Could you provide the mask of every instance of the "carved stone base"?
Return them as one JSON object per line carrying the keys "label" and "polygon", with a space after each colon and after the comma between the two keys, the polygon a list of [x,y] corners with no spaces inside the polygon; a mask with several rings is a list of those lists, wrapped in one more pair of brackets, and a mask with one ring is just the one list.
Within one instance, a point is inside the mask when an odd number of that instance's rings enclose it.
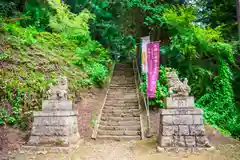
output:
{"label": "carved stone base", "polygon": [[72,144],[76,144],[80,139],[80,136],[78,131],[77,116],[77,112],[73,111],[68,111],[64,110],[66,111],[52,111],[34,112],[34,119],[33,126],[31,131],[31,135],[27,144],[29,146],[53,146],[68,147],[72,145]]}
{"label": "carved stone base", "polygon": [[205,131],[202,117],[202,113],[201,109],[193,108],[179,108],[175,109],[161,109],[160,112],[160,127],[158,139],[157,141],[158,147],[163,148],[210,148],[211,146],[205,134]]}
{"label": "carved stone base", "polygon": [[21,153],[30,152],[35,152],[40,154],[40,153],[44,154],[45,153],[68,153],[78,148],[84,141],[83,139],[79,139],[76,143],[68,145],[69,146],[55,146],[39,145],[37,146],[33,145],[29,145],[27,144],[22,146],[20,150]]}

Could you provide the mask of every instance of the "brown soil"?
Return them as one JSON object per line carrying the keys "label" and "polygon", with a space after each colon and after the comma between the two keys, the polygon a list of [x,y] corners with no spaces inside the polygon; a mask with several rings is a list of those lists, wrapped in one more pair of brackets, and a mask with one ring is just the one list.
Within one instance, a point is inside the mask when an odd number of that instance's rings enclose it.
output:
{"label": "brown soil", "polygon": [[77,107],[79,116],[78,115],[79,129],[80,135],[84,137],[84,139],[89,138],[90,138],[93,130],[94,124],[95,123],[100,110],[103,104],[103,101],[105,97],[106,93],[106,89],[100,89],[94,88],[88,91],[82,92],[81,96],[82,100],[80,102],[76,107]]}

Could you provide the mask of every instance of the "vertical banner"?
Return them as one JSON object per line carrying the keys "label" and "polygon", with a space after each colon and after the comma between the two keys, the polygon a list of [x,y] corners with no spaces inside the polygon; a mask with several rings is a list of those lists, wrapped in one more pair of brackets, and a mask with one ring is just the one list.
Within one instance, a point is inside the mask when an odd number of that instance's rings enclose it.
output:
{"label": "vertical banner", "polygon": [[141,55],[143,56],[141,56],[142,62],[142,71],[143,73],[147,73],[148,69],[147,68],[147,44],[150,43],[150,36],[145,36],[147,37],[142,37],[141,40],[141,45],[142,43],[141,50],[142,48],[141,52],[142,51]]}
{"label": "vertical banner", "polygon": [[156,83],[158,79],[159,70],[160,60],[160,47],[159,43],[149,43],[147,46],[147,61],[148,67],[147,80],[148,78],[147,85],[147,94],[149,98],[155,98],[156,84]]}

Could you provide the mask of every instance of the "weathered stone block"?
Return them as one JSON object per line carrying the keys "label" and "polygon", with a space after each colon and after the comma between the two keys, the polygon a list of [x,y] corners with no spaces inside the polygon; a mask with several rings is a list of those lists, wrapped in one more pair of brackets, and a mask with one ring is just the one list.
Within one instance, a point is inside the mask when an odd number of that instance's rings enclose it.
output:
{"label": "weathered stone block", "polygon": [[45,144],[50,145],[63,146],[67,146],[71,144],[73,144],[79,141],[80,137],[78,133],[75,134],[71,136],[32,136],[29,138],[28,145],[35,145],[35,146],[39,145],[43,145]]}
{"label": "weathered stone block", "polygon": [[160,109],[160,127],[158,139],[157,141],[159,145],[157,146],[164,148],[173,148],[171,147],[182,148],[188,147],[190,148],[197,147],[201,147],[205,148],[209,146],[210,146],[207,138],[205,135],[205,131],[203,123],[202,114],[203,114],[201,109],[195,108],[194,107],[194,101],[193,97],[188,99],[189,98],[183,97],[169,97],[171,98],[167,98],[168,105],[168,109]]}
{"label": "weathered stone block", "polygon": [[30,138],[29,137],[28,145],[45,145],[43,146],[56,145],[67,146],[73,142],[77,142],[81,139],[78,130],[77,111],[73,111],[72,105],[72,101],[67,100],[67,77],[60,77],[57,81],[57,85],[54,86],[50,85],[50,88],[47,93],[48,95],[48,100],[43,100],[42,105],[43,111],[33,113],[34,120]]}
{"label": "weathered stone block", "polygon": [[189,126],[187,125],[179,125],[179,135],[189,135]]}
{"label": "weathered stone block", "polygon": [[185,141],[184,136],[174,136],[174,142],[175,146],[181,147],[185,147],[186,145],[185,146]]}
{"label": "weathered stone block", "polygon": [[196,145],[195,140],[195,136],[185,136],[186,146],[189,147],[195,147]]}
{"label": "weathered stone block", "polygon": [[66,100],[44,100],[42,101],[42,105],[43,111],[61,110],[63,111],[66,110],[70,110],[71,112],[72,108],[72,101]]}
{"label": "weathered stone block", "polygon": [[37,136],[68,136],[72,134],[72,133],[76,133],[77,131],[77,127],[75,126],[33,126],[32,129],[32,135]]}
{"label": "weathered stone block", "polygon": [[194,104],[194,97],[182,96],[178,96],[174,97],[167,97],[166,100],[166,108],[185,108],[192,107],[196,106]]}
{"label": "weathered stone block", "polygon": [[44,126],[65,126],[70,125],[77,124],[77,117],[76,117],[70,116],[72,117],[35,117],[34,119],[33,126],[39,126],[37,125]]}
{"label": "weathered stone block", "polygon": [[36,111],[34,112],[33,113],[33,117],[52,117],[50,116],[57,117],[61,117],[72,116],[76,116],[78,114],[77,111],[48,111],[42,112]]}
{"label": "weathered stone block", "polygon": [[31,135],[28,141],[28,144],[31,145],[35,145],[39,144],[40,140],[40,137],[39,136],[35,136]]}
{"label": "weathered stone block", "polygon": [[170,126],[163,126],[163,128],[162,135],[166,136],[170,136],[178,133],[178,126],[174,126],[172,125]]}
{"label": "weathered stone block", "polygon": [[189,126],[190,131],[190,135],[202,136],[205,135],[205,130],[204,125],[193,125]]}
{"label": "weathered stone block", "polygon": [[174,115],[176,116],[172,116],[172,120],[173,122],[171,123],[178,125],[185,124],[183,125],[193,124],[193,122],[192,115]]}
{"label": "weathered stone block", "polygon": [[171,116],[164,116],[163,114],[162,119],[162,124],[166,125],[170,125],[173,124],[173,117]]}
{"label": "weathered stone block", "polygon": [[160,109],[160,114],[163,115],[202,115],[202,110],[198,108],[180,108],[178,109]]}
{"label": "weathered stone block", "polygon": [[162,147],[169,147],[173,146],[173,140],[172,136],[161,136],[161,140],[159,145]]}
{"label": "weathered stone block", "polygon": [[211,147],[209,142],[206,136],[196,136],[196,145],[199,147],[204,147],[202,148],[207,147]]}
{"label": "weathered stone block", "polygon": [[203,119],[202,115],[193,115],[193,124],[197,124],[198,125],[203,124]]}

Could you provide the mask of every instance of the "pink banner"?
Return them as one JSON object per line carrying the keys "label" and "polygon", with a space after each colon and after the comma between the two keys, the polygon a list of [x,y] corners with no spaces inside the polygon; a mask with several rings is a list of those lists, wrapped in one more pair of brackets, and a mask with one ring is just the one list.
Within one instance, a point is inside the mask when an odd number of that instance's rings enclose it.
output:
{"label": "pink banner", "polygon": [[147,80],[147,94],[149,98],[155,98],[156,84],[156,83],[158,79],[159,69],[160,61],[159,63],[160,57],[160,47],[159,43],[149,43],[147,46],[147,63],[148,67]]}

